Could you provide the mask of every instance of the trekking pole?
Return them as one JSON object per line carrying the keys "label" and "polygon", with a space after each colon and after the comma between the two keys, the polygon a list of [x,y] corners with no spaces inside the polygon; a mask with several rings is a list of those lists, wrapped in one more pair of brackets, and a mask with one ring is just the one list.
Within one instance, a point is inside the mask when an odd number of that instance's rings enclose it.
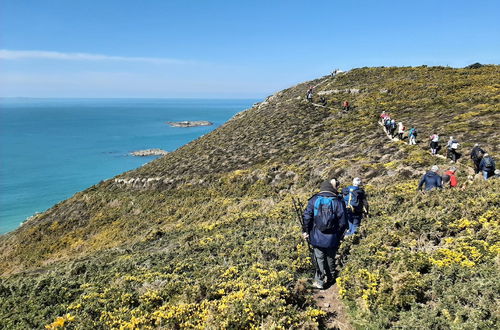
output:
{"label": "trekking pole", "polygon": [[[295,200],[295,199],[292,195],[292,200],[293,206],[297,215],[301,228],[302,230],[303,226],[303,221],[302,214],[301,210],[303,209],[303,204],[299,201],[301,200]],[[311,262],[315,270],[318,269],[318,263],[312,245],[311,246],[309,236],[306,240],[308,247],[309,253],[312,255]]]}

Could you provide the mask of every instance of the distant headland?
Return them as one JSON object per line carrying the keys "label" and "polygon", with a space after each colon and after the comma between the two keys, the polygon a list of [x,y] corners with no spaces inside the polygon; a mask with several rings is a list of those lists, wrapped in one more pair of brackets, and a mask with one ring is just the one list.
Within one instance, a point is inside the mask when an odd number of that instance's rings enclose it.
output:
{"label": "distant headland", "polygon": [[209,121],[183,121],[173,122],[170,121],[165,123],[173,127],[190,127],[205,126],[209,126],[213,125],[213,123]]}

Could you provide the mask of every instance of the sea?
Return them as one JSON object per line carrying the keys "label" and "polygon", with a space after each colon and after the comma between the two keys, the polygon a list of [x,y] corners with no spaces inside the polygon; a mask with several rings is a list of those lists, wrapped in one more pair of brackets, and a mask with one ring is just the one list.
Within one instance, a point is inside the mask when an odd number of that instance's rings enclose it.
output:
{"label": "sea", "polygon": [[[0,234],[14,230],[26,219],[38,212],[43,212],[55,204],[90,186],[128,170],[141,166],[157,157],[137,157],[129,155],[131,151],[154,148],[159,148],[170,152],[220,126],[237,113],[252,106],[258,100],[252,99],[70,99],[0,98]],[[182,128],[169,127],[165,121],[204,120],[214,122],[213,126]]]}

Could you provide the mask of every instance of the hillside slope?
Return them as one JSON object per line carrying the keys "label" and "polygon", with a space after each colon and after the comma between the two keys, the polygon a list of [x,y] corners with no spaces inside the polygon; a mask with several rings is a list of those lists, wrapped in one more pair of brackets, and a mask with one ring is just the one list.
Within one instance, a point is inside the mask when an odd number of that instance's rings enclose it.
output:
{"label": "hillside slope", "polygon": [[[353,317],[354,326],[379,328],[391,326],[458,327],[477,325],[487,328],[499,321],[494,299],[498,299],[499,282],[493,274],[498,269],[499,235],[498,227],[499,199],[498,182],[469,181],[467,190],[450,190],[425,195],[415,194],[417,179],[434,163],[447,167],[447,161],[430,155],[425,141],[416,146],[389,141],[377,122],[380,111],[388,111],[408,126],[417,125],[422,139],[436,130],[443,136],[453,135],[460,140],[464,154],[478,141],[495,157],[499,152],[500,94],[500,66],[484,66],[477,69],[455,69],[439,67],[396,68],[364,68],[294,86],[276,94],[235,117],[215,131],[151,163],[91,187],[30,220],[19,229],[0,238],[0,315],[8,328],[42,327],[53,322],[77,328],[136,327],[217,327],[312,328],[320,326],[327,315],[315,308],[304,282],[310,273],[310,264],[291,205],[292,194],[305,201],[325,177],[337,176],[346,185],[355,176],[365,177],[374,212],[355,239],[344,242],[341,248],[343,268],[337,283]],[[309,104],[303,96],[310,85],[328,99],[327,108]],[[459,176],[463,183],[470,170],[467,154],[458,162]],[[355,107],[348,113],[341,112],[339,104],[347,98]],[[480,293],[471,299],[468,284]]]}

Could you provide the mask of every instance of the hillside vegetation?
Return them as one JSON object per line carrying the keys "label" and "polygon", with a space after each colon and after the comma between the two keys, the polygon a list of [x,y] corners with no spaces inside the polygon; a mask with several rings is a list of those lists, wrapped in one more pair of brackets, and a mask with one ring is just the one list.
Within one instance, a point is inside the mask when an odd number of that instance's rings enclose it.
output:
{"label": "hillside vegetation", "polygon": [[[133,328],[322,328],[329,315],[315,306],[307,281],[311,276],[311,263],[291,203],[292,195],[305,202],[324,178],[335,176],[346,186],[354,176],[364,177],[373,215],[363,223],[360,234],[341,243],[338,289],[349,310],[351,323],[356,328],[498,328],[500,230],[498,226],[500,198],[499,180],[468,180],[471,165],[467,153],[477,141],[494,156],[499,156],[500,90],[500,66],[485,66],[478,68],[455,69],[442,67],[360,68],[332,77],[328,76],[281,91],[236,116],[220,128],[151,163],[95,185],[30,220],[14,232],[0,236],[0,319],[4,328],[66,328],[70,329]],[[415,192],[419,178],[434,163],[445,169],[449,161],[429,155],[426,138],[435,130],[445,137],[452,135],[460,141],[463,155],[457,166],[461,188],[421,194]],[[377,121],[382,110],[419,129],[419,145],[389,141]],[[327,107],[314,106],[304,99],[309,85],[328,99]],[[348,99],[355,107],[347,113],[340,111],[341,101]]]}

